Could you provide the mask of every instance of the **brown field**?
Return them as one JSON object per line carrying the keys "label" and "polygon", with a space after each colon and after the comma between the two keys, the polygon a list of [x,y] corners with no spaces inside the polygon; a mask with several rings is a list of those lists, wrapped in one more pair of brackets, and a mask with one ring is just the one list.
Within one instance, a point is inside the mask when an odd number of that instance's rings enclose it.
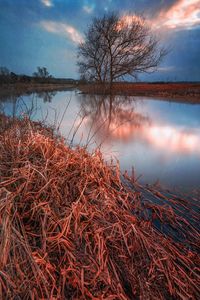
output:
{"label": "brown field", "polygon": [[[112,90],[113,94],[122,95],[143,96],[152,97],[150,96],[165,98],[169,97],[173,99],[174,98],[182,100],[187,100],[191,102],[200,102],[200,83],[125,83],[115,83]],[[83,93],[107,93],[108,89],[107,87],[102,88],[102,85],[92,84],[94,85],[85,85],[79,87]]]}

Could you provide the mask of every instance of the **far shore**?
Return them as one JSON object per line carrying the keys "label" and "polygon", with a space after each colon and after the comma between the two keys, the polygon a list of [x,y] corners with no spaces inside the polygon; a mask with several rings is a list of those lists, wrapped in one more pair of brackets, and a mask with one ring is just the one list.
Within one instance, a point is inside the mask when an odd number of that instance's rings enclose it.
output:
{"label": "far shore", "polygon": [[[182,102],[196,103],[200,103],[200,83],[158,83],[160,82],[152,83],[133,83],[122,82],[113,84],[112,93],[114,95],[135,96],[160,98],[174,100]],[[66,84],[53,83],[13,83],[11,84],[4,84],[0,85],[0,97],[5,97],[8,95],[13,95],[18,96],[27,94],[44,92],[63,91],[68,90],[79,89],[81,93],[88,94],[102,94],[108,95],[110,91],[108,85],[96,84],[64,83]]]}
{"label": "far shore", "polygon": [[[119,83],[113,83],[112,94],[115,95],[134,96],[149,97],[153,97],[166,99],[167,98],[173,101],[174,100],[182,102],[200,103],[200,83],[141,83],[132,83],[123,82]],[[109,89],[108,86],[104,88],[99,84],[92,84],[88,85],[84,85],[78,86],[82,93],[89,94],[103,94],[103,93],[107,94]]]}
{"label": "far shore", "polygon": [[69,90],[73,89],[77,87],[75,84],[61,84],[53,83],[55,84],[49,83],[12,83],[8,84],[4,84],[0,85],[0,98],[9,95],[21,96],[22,95],[34,93],[46,92],[61,91]]}

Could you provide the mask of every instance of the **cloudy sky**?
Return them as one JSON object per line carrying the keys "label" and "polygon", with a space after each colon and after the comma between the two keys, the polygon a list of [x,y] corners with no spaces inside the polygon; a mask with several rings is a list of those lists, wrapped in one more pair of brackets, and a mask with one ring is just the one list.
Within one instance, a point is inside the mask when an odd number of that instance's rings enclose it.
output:
{"label": "cloudy sky", "polygon": [[0,66],[6,66],[12,71],[17,73],[30,75],[35,71],[37,66],[46,66],[49,71],[53,76],[60,77],[69,77],[78,78],[76,63],[76,52],[78,43],[84,39],[84,32],[94,16],[101,16],[105,13],[111,11],[117,12],[121,15],[143,14],[151,25],[155,33],[159,35],[163,45],[171,48],[171,52],[167,56],[157,72],[150,75],[140,76],[140,80],[189,80],[200,81],[200,0],[99,0],[8,0],[0,0]]}

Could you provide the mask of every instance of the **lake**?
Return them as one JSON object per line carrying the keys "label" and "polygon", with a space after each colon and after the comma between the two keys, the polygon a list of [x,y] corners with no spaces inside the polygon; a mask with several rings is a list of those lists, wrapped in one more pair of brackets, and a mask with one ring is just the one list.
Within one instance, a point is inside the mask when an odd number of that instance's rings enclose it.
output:
{"label": "lake", "polygon": [[48,124],[55,125],[66,139],[68,143],[75,145],[79,144],[83,145],[88,144],[88,150],[100,146],[106,160],[111,158],[119,160],[121,169],[123,171],[127,170],[130,175],[133,166],[136,176],[141,183],[146,184],[153,184],[159,181],[162,186],[170,189],[177,188],[186,191],[200,187],[200,104],[188,104],[165,100],[144,97],[120,96],[110,97],[81,95],[78,91],[66,91],[60,92],[34,94],[27,96],[5,98],[0,101],[0,109],[8,115],[21,115],[28,112],[34,120],[45,120]]}

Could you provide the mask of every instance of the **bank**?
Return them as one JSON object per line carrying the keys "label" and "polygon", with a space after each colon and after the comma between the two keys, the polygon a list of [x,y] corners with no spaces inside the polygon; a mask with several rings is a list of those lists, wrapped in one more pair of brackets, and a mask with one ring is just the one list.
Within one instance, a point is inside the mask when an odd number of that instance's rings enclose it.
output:
{"label": "bank", "polygon": [[199,232],[198,228],[199,212],[198,198],[193,200],[157,190],[140,186],[129,175],[122,176],[119,165],[110,165],[105,163],[99,150],[89,153],[85,147],[69,147],[62,138],[44,124],[32,122],[26,117],[20,120],[0,115],[0,284],[0,298],[5,299],[17,298],[22,299],[173,299],[199,299],[199,278],[198,271],[200,259],[198,254]]}

